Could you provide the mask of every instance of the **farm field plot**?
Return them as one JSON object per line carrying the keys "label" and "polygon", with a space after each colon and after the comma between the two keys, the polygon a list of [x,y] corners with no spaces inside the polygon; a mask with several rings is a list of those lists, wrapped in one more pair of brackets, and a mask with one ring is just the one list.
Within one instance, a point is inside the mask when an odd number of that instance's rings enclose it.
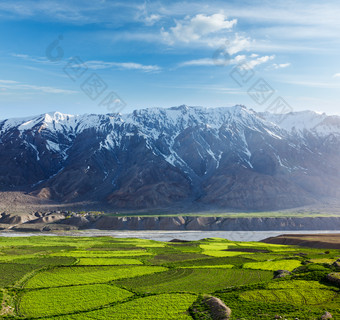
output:
{"label": "farm field plot", "polygon": [[254,269],[269,270],[273,271],[278,270],[286,270],[291,271],[300,266],[301,266],[301,261],[299,260],[292,260],[289,259],[285,260],[268,261],[260,262],[254,262],[246,263],[242,266],[245,268]]}
{"label": "farm field plot", "polygon": [[282,281],[284,282],[273,283],[268,285],[268,289],[262,290],[255,290],[246,292],[240,295],[241,298],[250,301],[259,301],[275,303],[289,303],[299,305],[322,305],[338,296],[338,292],[329,289],[329,287],[322,285],[314,281]]}
{"label": "farm field plot", "polygon": [[247,253],[239,251],[210,251],[206,250],[202,252],[206,255],[207,255],[215,257],[230,257],[242,255],[246,254],[248,255],[252,255],[255,253]]}
{"label": "farm field plot", "polygon": [[33,278],[29,279],[25,286],[27,288],[42,288],[84,284],[99,283],[103,283],[118,279],[137,276],[147,274],[152,274],[156,272],[166,271],[167,269],[163,267],[153,266],[134,266],[100,267],[81,266],[77,267],[62,267],[49,270],[43,271],[34,276]]}
{"label": "farm field plot", "polygon": [[35,271],[35,266],[30,264],[26,264],[4,263],[0,263],[0,287],[4,287],[15,284],[15,282],[19,280],[28,273],[33,271],[34,269]]}
{"label": "farm field plot", "polygon": [[163,295],[152,296],[141,298],[115,306],[81,314],[70,315],[63,317],[50,318],[57,320],[81,320],[85,319],[102,320],[110,319],[115,320],[129,320],[133,319],[144,320],[165,320],[163,319],[172,320],[189,320],[193,318],[188,314],[188,310],[192,303],[196,300],[197,296],[186,294],[161,294]]}
{"label": "farm field plot", "polygon": [[148,262],[154,265],[160,265],[165,264],[163,265],[171,264],[175,262],[184,261],[188,261],[192,262],[198,259],[210,258],[208,256],[201,254],[195,253],[189,252],[191,253],[175,252],[177,251],[173,252],[172,252],[164,254],[158,254],[152,258],[148,259]]}
{"label": "farm field plot", "polygon": [[233,265],[204,265],[202,266],[194,266],[182,267],[178,267],[180,268],[195,269],[193,268],[200,269],[208,268],[223,269],[231,269],[235,266]]}
{"label": "farm field plot", "polygon": [[209,266],[220,265],[229,265],[240,266],[247,262],[254,262],[254,260],[253,260],[248,257],[239,256],[236,256],[232,257],[207,257],[203,259],[199,259],[188,261],[184,261],[174,262],[168,265],[170,265],[174,267],[196,267],[203,266],[203,267],[207,265]]}
{"label": "farm field plot", "polygon": [[226,269],[214,268],[205,268],[201,269],[191,268],[182,268],[152,275],[153,276],[143,276],[115,282],[118,284],[138,292],[151,293],[179,292],[208,293],[225,288],[238,285],[244,285],[257,282],[268,281],[272,278],[272,273],[267,271],[255,270]]}
{"label": "farm field plot", "polygon": [[97,284],[93,285],[74,286],[66,287],[62,287],[29,291],[23,294],[20,300],[19,312],[28,317],[38,317],[72,313],[85,310],[90,310],[94,308],[128,298],[133,295],[133,294],[125,290],[110,285],[102,284]]}
{"label": "farm field plot", "polygon": [[117,257],[134,256],[138,256],[151,255],[153,254],[144,250],[125,250],[127,251],[122,250],[100,251],[91,251],[87,250],[89,251],[74,251],[56,254],[54,255],[57,256],[78,257]]}
{"label": "farm field plot", "polygon": [[[254,254],[254,252],[249,252],[245,251],[243,247],[235,245],[234,243],[228,242],[219,242],[215,243],[211,242],[209,243],[205,243],[200,245],[201,250],[202,248],[202,253],[209,256],[218,257],[230,257],[242,255]],[[239,251],[236,250],[239,249]]]}
{"label": "farm field plot", "polygon": [[[313,249],[253,242],[237,242],[224,239],[212,238],[189,242],[160,242],[149,240],[115,238],[109,237],[48,237],[36,236],[19,238],[0,238],[0,298],[3,297],[1,316],[13,319],[56,320],[109,319],[120,320],[135,319],[212,320],[202,299],[206,294],[220,298],[232,311],[231,320],[273,320],[278,315],[287,320],[319,320],[326,309],[331,312],[334,319],[340,319],[340,289],[327,278],[328,273],[336,274],[340,271],[329,263],[335,261],[340,254],[338,250]],[[284,278],[274,280],[275,272],[280,269],[290,270],[292,274]]]}
{"label": "farm field plot", "polygon": [[109,258],[80,258],[78,263],[76,264],[79,265],[138,265],[143,264],[140,260],[136,259],[117,258],[113,258],[107,257]]}

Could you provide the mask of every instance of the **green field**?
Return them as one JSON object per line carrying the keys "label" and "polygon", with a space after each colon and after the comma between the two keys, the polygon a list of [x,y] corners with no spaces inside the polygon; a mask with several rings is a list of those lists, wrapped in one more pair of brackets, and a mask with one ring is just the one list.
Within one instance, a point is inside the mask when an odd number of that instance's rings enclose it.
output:
{"label": "green field", "polygon": [[[218,297],[232,310],[231,320],[271,320],[278,316],[288,320],[318,320],[326,310],[333,314],[333,319],[340,319],[340,289],[336,284],[327,280],[327,274],[339,275],[339,270],[331,264],[340,257],[340,250],[313,249],[252,242],[237,242],[216,238],[203,239],[199,241],[181,243],[171,242],[167,243],[133,238],[123,239],[108,237],[35,237],[0,238],[0,298],[2,302],[0,318],[17,319],[68,320],[103,319],[124,320],[133,319],[186,320],[184,319],[209,320],[215,319],[204,301],[206,295]],[[281,269],[292,271],[291,275],[275,280],[276,271]]]}
{"label": "green field", "polygon": [[292,303],[298,305],[323,305],[337,297],[338,293],[339,292],[331,290],[326,286],[314,281],[295,280],[268,284],[267,289],[261,290],[250,290],[240,295],[242,299],[250,301],[259,301],[275,303]]}
{"label": "green field", "polygon": [[80,258],[78,263],[76,264],[79,265],[135,265],[142,264],[141,260],[129,258]]}
{"label": "green field", "polygon": [[180,269],[175,269],[165,272],[152,275],[148,275],[120,281],[116,282],[116,283],[134,291],[145,293],[187,292],[198,293],[211,293],[217,290],[234,286],[243,285],[265,281],[269,281],[272,277],[272,273],[270,272],[259,270],[253,270],[210,268],[196,269],[198,268],[184,268]]}
{"label": "green field", "polygon": [[167,270],[166,268],[157,266],[116,266],[118,267],[110,266],[111,267],[105,266],[101,267],[93,266],[75,266],[73,267],[64,267],[56,268],[40,272],[26,283],[25,288],[34,288],[57,287],[61,286],[74,285],[98,283],[103,283],[118,279],[133,277],[146,274],[151,274],[153,273]]}
{"label": "green field", "polygon": [[173,320],[188,320],[192,319],[188,312],[189,308],[196,299],[197,296],[185,294],[163,294],[156,296],[152,296],[138,299],[118,305],[113,307],[105,308],[86,313],[54,318],[52,319],[61,320],[72,320],[93,319],[104,320],[108,319],[117,320],[129,320],[134,319],[145,320],[149,319],[162,320],[166,319]]}
{"label": "green field", "polygon": [[267,261],[261,262],[254,262],[246,263],[242,266],[245,268],[255,269],[268,270],[274,271],[277,270],[285,270],[292,271],[296,268],[302,265],[300,260],[294,260],[288,259],[286,260]]}
{"label": "green field", "polygon": [[72,286],[29,291],[23,294],[20,301],[20,307],[19,312],[24,315],[30,317],[37,317],[71,313],[85,310],[89,310],[121,300],[123,300],[133,295],[132,293],[114,286],[105,284],[96,284],[94,285]]}

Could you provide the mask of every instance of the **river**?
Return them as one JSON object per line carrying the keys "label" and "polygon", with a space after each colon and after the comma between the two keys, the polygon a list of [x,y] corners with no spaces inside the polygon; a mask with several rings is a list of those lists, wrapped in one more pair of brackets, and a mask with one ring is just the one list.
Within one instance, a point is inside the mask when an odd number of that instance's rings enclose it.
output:
{"label": "river", "polygon": [[313,234],[336,233],[340,233],[340,231],[329,230],[295,231],[153,231],[146,230],[136,231],[115,231],[113,230],[107,231],[91,229],[92,230],[55,232],[26,232],[4,231],[0,232],[0,237],[16,237],[39,236],[77,236],[86,237],[109,236],[120,238],[137,238],[161,241],[169,241],[173,239],[189,240],[190,241],[199,240],[203,238],[213,238],[211,237],[223,238],[235,241],[259,241],[269,237],[272,237],[284,234]]}

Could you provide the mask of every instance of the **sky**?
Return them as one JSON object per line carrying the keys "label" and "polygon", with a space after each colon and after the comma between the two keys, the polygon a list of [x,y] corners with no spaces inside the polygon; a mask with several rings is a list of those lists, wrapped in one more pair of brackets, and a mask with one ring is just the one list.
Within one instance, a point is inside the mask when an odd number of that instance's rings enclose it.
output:
{"label": "sky", "polygon": [[0,0],[0,119],[27,116],[56,111],[70,114],[128,112],[136,109],[154,107],[169,107],[182,105],[210,107],[221,107],[241,104],[258,111],[268,111],[276,113],[304,110],[308,109],[329,114],[340,114],[340,3],[336,0],[317,1],[313,0],[289,1],[243,0],[217,1],[212,0],[178,1],[44,0]]}

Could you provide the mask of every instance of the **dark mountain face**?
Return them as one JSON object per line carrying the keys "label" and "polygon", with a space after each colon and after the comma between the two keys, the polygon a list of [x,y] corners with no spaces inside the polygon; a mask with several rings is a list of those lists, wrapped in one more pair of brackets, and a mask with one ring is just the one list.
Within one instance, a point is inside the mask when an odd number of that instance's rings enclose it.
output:
{"label": "dark mountain face", "polygon": [[326,197],[338,197],[340,193],[340,117],[322,115],[310,111],[294,113],[282,116],[265,113],[258,113],[241,106],[227,108],[207,109],[182,106],[177,108],[139,110],[127,115],[110,114],[73,116],[56,113],[23,119],[11,119],[0,122],[0,191],[13,190],[23,190],[38,197],[69,203],[92,200],[116,208],[135,209],[194,205],[206,208],[222,208],[248,210],[269,210],[296,207],[317,202]]}

